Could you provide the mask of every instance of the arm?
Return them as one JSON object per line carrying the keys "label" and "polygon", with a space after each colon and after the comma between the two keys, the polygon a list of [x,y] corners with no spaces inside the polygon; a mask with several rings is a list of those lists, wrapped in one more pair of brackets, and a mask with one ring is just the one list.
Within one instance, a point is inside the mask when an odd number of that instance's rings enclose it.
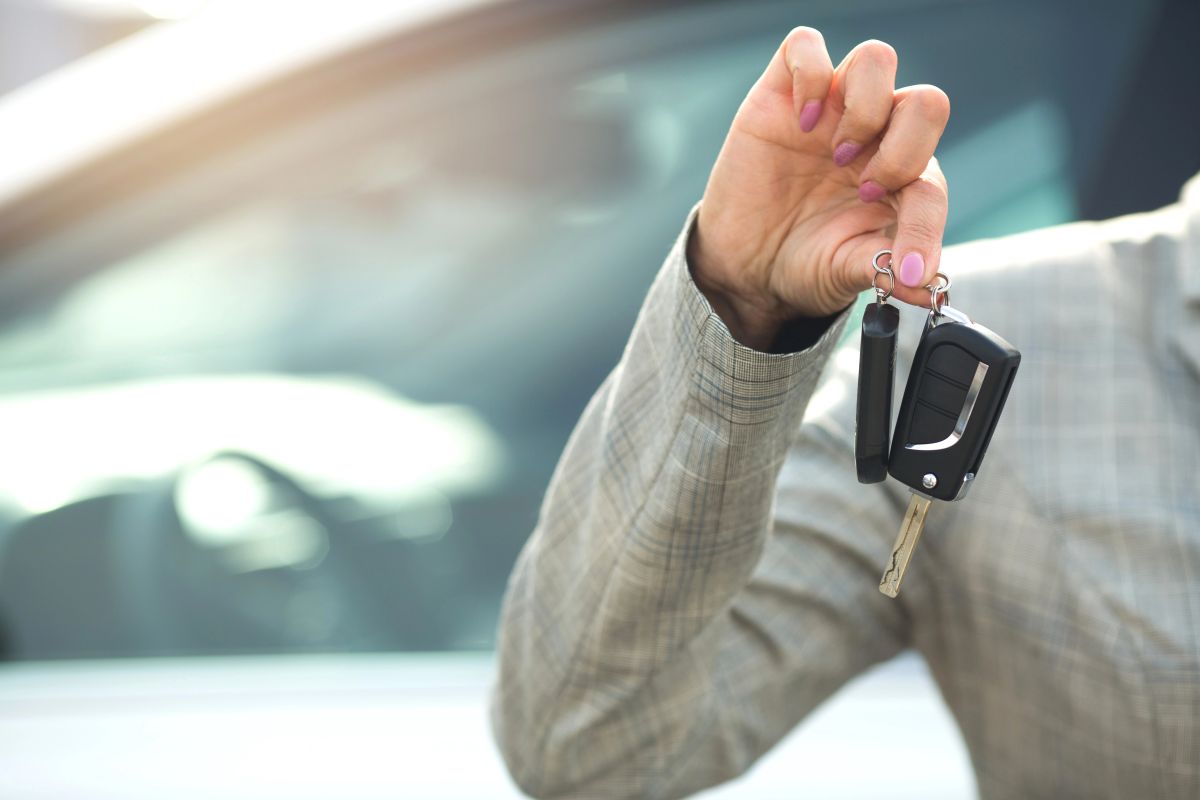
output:
{"label": "arm", "polygon": [[739,774],[848,677],[902,649],[906,636],[899,610],[876,591],[883,546],[870,532],[892,528],[896,511],[854,480],[851,450],[821,425],[806,425],[786,471],[787,513],[771,532],[775,483],[794,432],[844,324],[845,313],[809,350],[783,356],[760,353],[737,344],[689,278],[681,240],[672,251],[647,300],[623,359],[586,409],[554,476],[537,528],[518,562],[504,607],[493,721],[505,760],[521,786],[534,796],[679,797]]}
{"label": "arm", "polygon": [[[900,649],[907,635],[897,609],[874,591],[887,542],[872,548],[870,530],[894,531],[895,514],[877,488],[859,488],[843,426],[799,423],[845,319],[788,353],[761,352],[795,345],[801,321],[835,317],[872,283],[871,256],[884,247],[896,251],[899,299],[922,303],[937,265],[946,211],[945,181],[931,157],[948,115],[946,96],[933,86],[894,88],[896,53],[882,42],[864,42],[834,70],[819,32],[799,27],[786,38],[738,111],[710,177],[700,209],[653,286],[623,357],[584,413],[553,478],[537,528],[519,559],[503,609],[493,721],[503,754],[520,785],[538,796],[674,797],[738,774],[846,677]],[[798,426],[801,440],[791,452],[786,508],[773,509],[776,480]]]}

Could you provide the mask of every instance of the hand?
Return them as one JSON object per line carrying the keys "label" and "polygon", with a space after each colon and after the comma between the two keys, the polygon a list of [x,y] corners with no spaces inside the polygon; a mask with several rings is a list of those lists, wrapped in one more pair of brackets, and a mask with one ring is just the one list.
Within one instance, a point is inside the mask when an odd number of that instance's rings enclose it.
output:
{"label": "hand", "polygon": [[734,334],[742,343],[765,350],[789,318],[827,316],[845,307],[873,283],[872,256],[881,249],[892,249],[897,299],[928,307],[930,292],[922,287],[931,282],[938,268],[947,209],[947,185],[933,154],[949,117],[949,100],[943,91],[929,84],[894,89],[897,60],[894,49],[879,40],[859,43],[834,70],[821,33],[802,26],[791,31],[739,109],[709,179],[687,255],[696,282]]}

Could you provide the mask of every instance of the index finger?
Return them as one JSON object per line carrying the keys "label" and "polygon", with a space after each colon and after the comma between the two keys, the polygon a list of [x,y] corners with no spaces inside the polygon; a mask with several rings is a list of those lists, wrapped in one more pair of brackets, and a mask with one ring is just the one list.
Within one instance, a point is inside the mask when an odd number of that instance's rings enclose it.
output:
{"label": "index finger", "polygon": [[950,112],[949,100],[942,90],[934,86],[923,85],[906,87],[896,91],[892,117],[875,153],[860,174],[860,198],[866,202],[877,200],[887,192],[897,190],[920,177],[927,168],[947,123]]}

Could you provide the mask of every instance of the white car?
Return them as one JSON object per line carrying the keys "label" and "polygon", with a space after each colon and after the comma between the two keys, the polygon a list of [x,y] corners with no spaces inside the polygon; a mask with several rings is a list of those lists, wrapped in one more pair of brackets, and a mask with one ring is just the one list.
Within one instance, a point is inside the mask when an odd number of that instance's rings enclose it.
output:
{"label": "white car", "polygon": [[[0,99],[0,660],[0,796],[18,798],[368,797],[475,798],[517,797],[489,737],[485,710],[495,623],[504,583],[574,419],[618,356],[648,283],[702,185],[734,108],[786,30],[800,22],[821,28],[835,54],[874,34],[897,45],[903,81],[945,85],[956,106],[940,157],[954,188],[951,240],[1070,220],[1108,200],[1094,179],[1123,100],[1119,91],[1079,102],[1084,85],[1113,85],[1143,60],[1158,3],[1070,2],[1013,10],[1003,3],[776,2],[632,3],[449,0],[342,3],[220,3],[187,21],[156,26]],[[967,754],[922,662],[910,654],[857,681],[832,700],[740,782],[712,791],[714,797],[907,797],[970,797],[974,792]],[[1085,74],[1064,69],[1083,47],[1112,55]],[[1089,36],[1073,45],[1058,34],[1075,14],[1092,20]]]}

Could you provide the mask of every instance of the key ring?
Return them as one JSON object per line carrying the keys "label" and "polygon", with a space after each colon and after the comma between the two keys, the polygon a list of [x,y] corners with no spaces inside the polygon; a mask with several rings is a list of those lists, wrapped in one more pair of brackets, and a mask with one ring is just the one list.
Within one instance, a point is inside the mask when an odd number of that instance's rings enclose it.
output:
{"label": "key ring", "polygon": [[[942,315],[941,304],[949,302],[949,296],[948,292],[952,285],[952,280],[944,273],[938,272],[935,276],[935,282],[924,287],[931,291],[931,298],[930,315],[931,321]],[[939,296],[944,297],[939,303]]]}
{"label": "key ring", "polygon": [[[890,267],[892,252],[890,249],[883,249],[876,253],[872,260],[872,265],[875,271],[875,274],[872,279],[872,286],[876,295],[876,301],[881,304],[890,298],[893,294],[895,286],[895,277]],[[886,275],[889,280],[889,289],[885,292],[879,288],[876,283],[880,275]],[[885,255],[889,257],[889,267],[882,267],[879,264],[879,259]]]}

